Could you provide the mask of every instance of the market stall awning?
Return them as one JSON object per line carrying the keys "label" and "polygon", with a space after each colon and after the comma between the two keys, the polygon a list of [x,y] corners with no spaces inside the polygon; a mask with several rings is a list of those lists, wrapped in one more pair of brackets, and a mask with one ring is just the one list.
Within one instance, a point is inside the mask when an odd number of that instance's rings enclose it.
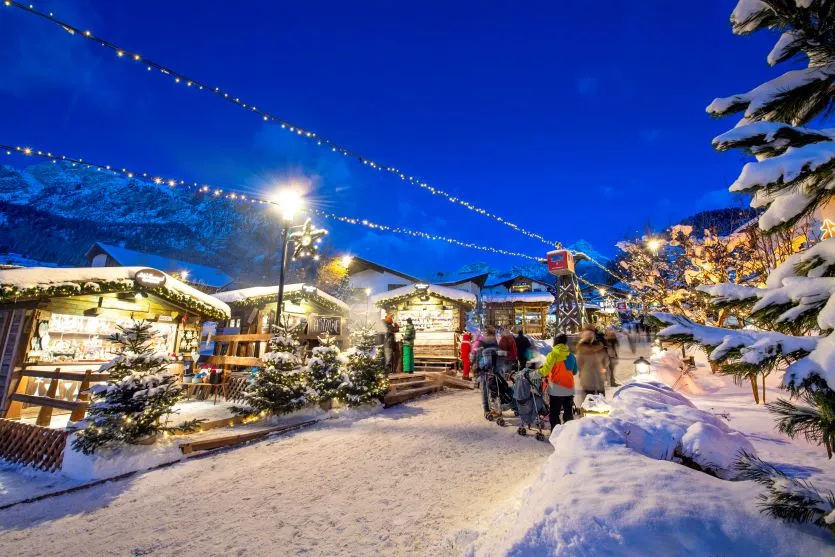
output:
{"label": "market stall awning", "polygon": [[[216,293],[214,297],[232,306],[256,306],[270,302],[277,303],[278,284],[273,286],[265,286],[253,287]],[[343,301],[315,287],[299,283],[294,284],[288,284],[284,286],[284,299],[295,303],[303,299],[307,299],[338,311],[346,313],[350,311],[350,307]]]}
{"label": "market stall awning", "polygon": [[369,298],[369,301],[379,307],[383,307],[406,300],[415,296],[428,295],[471,307],[476,306],[476,298],[475,294],[446,286],[436,285],[417,284],[401,287],[387,292],[374,295]]}
{"label": "market stall awning", "polygon": [[226,319],[231,315],[229,306],[222,301],[198,290],[158,270],[141,267],[99,267],[65,268],[32,267],[26,268],[0,270],[0,303],[32,300],[51,297],[63,297],[137,291],[144,291],[155,295],[171,303],[196,312],[213,319]]}

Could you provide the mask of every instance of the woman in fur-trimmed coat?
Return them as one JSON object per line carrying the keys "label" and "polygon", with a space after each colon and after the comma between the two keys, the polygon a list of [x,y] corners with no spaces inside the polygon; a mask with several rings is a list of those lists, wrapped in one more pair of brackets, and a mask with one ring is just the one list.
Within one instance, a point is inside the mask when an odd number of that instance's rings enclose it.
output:
{"label": "woman in fur-trimmed coat", "polygon": [[575,349],[580,385],[585,394],[605,394],[605,380],[609,364],[609,356],[604,344],[596,339],[594,330],[583,330],[580,334],[580,338]]}

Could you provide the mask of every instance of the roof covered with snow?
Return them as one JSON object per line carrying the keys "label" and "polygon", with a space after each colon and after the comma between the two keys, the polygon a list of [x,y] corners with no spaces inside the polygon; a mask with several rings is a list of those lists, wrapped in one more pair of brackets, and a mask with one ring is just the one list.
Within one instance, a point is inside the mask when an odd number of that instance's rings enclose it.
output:
{"label": "roof covered with snow", "polygon": [[203,284],[215,288],[221,288],[229,284],[233,281],[232,277],[217,269],[210,267],[193,263],[132,250],[99,242],[96,242],[87,253],[87,257],[91,259],[99,253],[104,252],[121,265],[128,266],[137,266],[154,268],[170,274],[175,273],[182,276],[186,271],[188,282]]}
{"label": "roof covered with snow", "polygon": [[535,278],[528,276],[520,274],[515,274],[507,278],[496,280],[491,277],[491,282],[485,285],[485,288],[490,288],[507,284],[512,282],[518,279],[522,279],[527,280],[541,284],[547,286],[551,286],[551,284]]}
{"label": "roof covered with snow", "polygon": [[[433,284],[428,286],[426,290],[428,294],[441,298],[471,306],[475,306],[477,300],[474,294],[446,286]],[[379,306],[394,302],[400,299],[405,299],[410,297],[419,295],[420,292],[416,285],[409,285],[391,290],[387,292],[374,295],[369,298],[370,302]]]}
{"label": "roof covered with snow", "polygon": [[[276,284],[271,286],[260,286],[216,293],[214,297],[233,306],[238,305],[248,305],[261,303],[264,299],[269,298],[276,300],[279,286]],[[351,309],[345,302],[317,288],[314,293],[311,289],[311,294],[314,298],[318,298],[327,305],[334,306],[347,312]],[[296,283],[284,285],[284,294],[290,299],[298,299],[303,291],[304,283]],[[307,288],[313,288],[311,285]]]}
{"label": "roof covered with snow", "polygon": [[[30,267],[26,268],[0,270],[0,302],[5,302],[52,297],[65,297],[86,294],[99,294],[124,291],[133,291],[139,289],[133,278],[137,272],[148,267],[97,267],[63,268]],[[230,316],[230,310],[227,304],[184,283],[166,274],[166,279],[163,285],[153,288],[143,288],[174,304],[181,305],[213,318],[224,318]]]}

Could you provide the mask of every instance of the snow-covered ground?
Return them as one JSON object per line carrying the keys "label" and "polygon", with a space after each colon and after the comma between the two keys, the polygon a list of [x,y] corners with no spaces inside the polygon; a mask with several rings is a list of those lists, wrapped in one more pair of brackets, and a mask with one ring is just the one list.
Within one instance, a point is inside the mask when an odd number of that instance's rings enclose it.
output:
{"label": "snow-covered ground", "polygon": [[[835,555],[835,539],[825,530],[812,526],[788,525],[760,513],[756,501],[761,488],[753,483],[722,480],[666,460],[657,460],[632,449],[646,439],[625,439],[610,417],[590,417],[575,422],[550,437],[555,451],[524,495],[497,512],[490,527],[476,535],[463,531],[458,546],[465,554],[482,556],[597,555],[691,555],[695,556],[724,555]],[[793,477],[808,479],[821,488],[835,489],[835,467],[820,447],[814,447],[802,440],[789,440],[775,431],[773,421],[763,407],[753,404],[750,388],[736,387],[729,379],[711,375],[705,365],[700,365],[697,377],[699,395],[687,394],[694,406],[721,419],[727,427],[744,433],[759,455]],[[682,415],[670,409],[641,408],[638,419],[673,422]],[[772,401],[779,395],[776,376],[769,384],[767,398]],[[623,382],[630,371],[622,359],[617,377]],[[675,376],[662,374],[667,380]]]}
{"label": "snow-covered ground", "polygon": [[483,419],[477,391],[448,391],[366,417],[331,420],[307,430],[77,492],[0,511],[0,548],[13,555],[123,555],[127,554],[182,555],[453,555],[458,553],[452,537],[458,531],[479,531],[506,501],[517,499],[553,450],[550,444],[518,436],[512,428],[501,428]]}

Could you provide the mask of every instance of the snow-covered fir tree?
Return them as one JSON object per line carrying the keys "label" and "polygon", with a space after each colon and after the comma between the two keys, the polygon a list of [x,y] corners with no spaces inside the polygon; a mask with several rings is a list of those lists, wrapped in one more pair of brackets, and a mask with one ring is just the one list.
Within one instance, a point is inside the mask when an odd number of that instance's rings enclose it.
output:
{"label": "snow-covered fir tree", "polygon": [[152,438],[160,431],[189,430],[198,422],[185,423],[175,427],[166,427],[160,423],[161,418],[172,413],[172,408],[181,397],[182,390],[177,381],[177,375],[167,369],[172,360],[166,354],[156,351],[151,344],[155,335],[149,323],[140,321],[121,328],[110,338],[121,347],[118,356],[99,370],[108,372],[110,377],[106,385],[96,385],[91,388],[93,402],[88,409],[86,419],[78,424],[81,428],[73,442],[73,448],[86,454],[91,454],[101,447],[126,443],[130,444]]}
{"label": "snow-covered fir tree", "polygon": [[345,351],[346,362],[345,371],[340,389],[340,398],[350,405],[354,406],[383,401],[389,388],[389,382],[386,374],[382,351],[375,344],[375,329],[371,326],[367,325],[352,328],[351,339],[353,346]]}
{"label": "snow-covered fir tree", "polygon": [[[771,66],[791,60],[803,60],[804,67],[791,70],[744,93],[714,100],[706,110],[715,117],[743,113],[736,127],[713,140],[717,150],[742,149],[758,159],[746,164],[730,190],[753,195],[752,206],[763,210],[758,225],[765,232],[787,229],[833,199],[835,159],[835,132],[809,127],[809,123],[826,119],[835,101],[835,3],[825,0],[740,0],[731,17],[734,33],[745,34],[767,29],[782,33],[767,58]],[[698,325],[672,315],[658,314],[669,326],[659,334],[669,339],[697,343],[709,348],[711,360],[721,362],[726,371],[736,374],[765,373],[775,369],[785,369],[783,382],[791,397],[769,404],[769,410],[776,416],[779,430],[792,437],[801,436],[824,447],[831,459],[835,445],[835,250],[835,240],[828,239],[803,252],[793,255],[771,272],[763,289],[726,284],[702,287],[719,307],[745,308],[761,330],[734,331]],[[808,484],[796,485],[768,466],[743,456],[738,463],[748,476],[768,487],[762,503],[764,511],[785,520],[816,523],[835,532],[835,503],[831,492],[822,492]]]}
{"label": "snow-covered fir tree", "polygon": [[298,355],[300,344],[298,340],[299,333],[298,328],[289,326],[286,322],[275,326],[273,335],[269,342],[270,351],[261,356],[266,366],[257,373],[244,394],[244,406],[234,410],[240,414],[268,413],[275,415],[281,415],[298,409],[315,400],[316,394],[308,386],[307,371]]}
{"label": "snow-covered fir tree", "polygon": [[307,362],[307,376],[310,388],[314,391],[317,400],[324,401],[337,399],[344,376],[344,363],[339,349],[329,335],[319,337],[320,345],[313,348],[310,357]]}

